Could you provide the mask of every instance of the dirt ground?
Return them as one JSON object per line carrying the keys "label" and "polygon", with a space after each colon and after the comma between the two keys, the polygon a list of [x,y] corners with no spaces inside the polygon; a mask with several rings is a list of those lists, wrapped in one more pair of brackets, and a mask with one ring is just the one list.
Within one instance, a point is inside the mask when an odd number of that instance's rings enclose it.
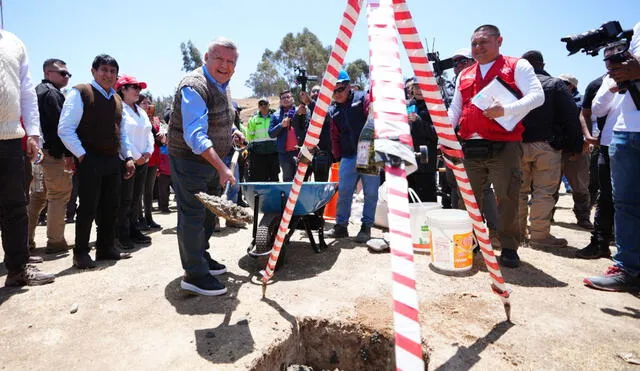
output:
{"label": "dirt ground", "polygon": [[[220,277],[230,291],[223,297],[194,297],[181,292],[179,284],[182,273],[176,238],[176,217],[176,212],[153,216],[165,229],[152,233],[153,245],[134,250],[133,258],[115,263],[100,262],[97,269],[83,272],[73,268],[70,255],[45,255],[46,228],[37,227],[37,254],[46,258],[40,269],[58,274],[55,283],[40,287],[0,288],[0,368],[8,370],[92,369],[107,370],[129,369],[248,370],[277,346],[286,342],[304,318],[356,323],[388,333],[392,327],[390,254],[370,254],[366,248],[350,240],[335,241],[321,254],[316,254],[298,231],[294,235],[284,265],[276,274],[263,300],[256,272],[256,261],[244,254],[251,238],[251,229],[224,228],[211,238],[212,256],[227,265],[229,272]],[[610,262],[606,260],[585,261],[573,258],[574,252],[588,243],[589,233],[573,224],[571,196],[562,194],[552,232],[569,240],[569,247],[544,250],[523,247],[519,252],[524,264],[518,269],[504,269],[503,273],[512,291],[512,323],[507,323],[500,300],[490,291],[490,282],[483,263],[476,259],[472,272],[463,276],[444,276],[430,269],[427,255],[416,256],[423,339],[430,353],[429,369],[529,369],[560,370],[640,369],[620,357],[626,353],[640,359],[640,300],[630,293],[606,293],[587,289],[582,284],[583,276],[603,272]],[[73,242],[74,224],[68,224],[66,231],[68,241]],[[7,271],[1,266],[0,280],[4,280]],[[354,236],[359,226],[352,225],[349,229]]]}

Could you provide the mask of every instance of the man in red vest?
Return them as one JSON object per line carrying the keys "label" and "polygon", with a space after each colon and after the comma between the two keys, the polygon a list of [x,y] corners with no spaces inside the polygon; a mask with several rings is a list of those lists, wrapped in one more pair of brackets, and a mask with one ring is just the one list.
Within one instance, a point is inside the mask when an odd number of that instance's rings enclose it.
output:
{"label": "man in red vest", "polygon": [[[483,203],[483,189],[488,182],[493,184],[498,204],[498,236],[502,245],[501,265],[514,268],[519,266],[520,260],[517,252],[520,242],[518,214],[521,178],[522,136],[524,129],[522,122],[518,122],[511,130],[505,129],[496,119],[506,119],[522,117],[528,112],[544,103],[544,93],[531,65],[525,60],[501,55],[499,49],[503,40],[497,27],[492,25],[484,25],[475,29],[471,40],[472,56],[478,62],[459,73],[453,100],[448,114],[453,125],[459,127],[458,133],[463,147],[465,167],[475,196],[481,210]],[[472,98],[493,80],[506,87],[519,99],[511,103],[503,104],[496,100],[483,111],[471,102]]]}

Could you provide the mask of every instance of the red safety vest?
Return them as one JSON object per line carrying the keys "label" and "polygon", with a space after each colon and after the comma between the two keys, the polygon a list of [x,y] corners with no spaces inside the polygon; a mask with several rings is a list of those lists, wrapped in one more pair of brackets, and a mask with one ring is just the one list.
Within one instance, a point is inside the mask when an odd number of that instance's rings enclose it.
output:
{"label": "red safety vest", "polygon": [[512,88],[522,95],[515,83],[515,68],[518,58],[510,57],[499,55],[483,79],[480,71],[479,64],[476,64],[467,68],[461,72],[458,89],[460,90],[462,99],[462,111],[459,122],[460,129],[458,133],[463,140],[467,140],[471,138],[472,134],[476,133],[484,139],[495,141],[521,141],[524,128],[522,122],[518,123],[514,129],[510,132],[506,130],[495,121],[484,116],[483,111],[471,103],[471,99],[483,88],[497,76],[498,76]]}

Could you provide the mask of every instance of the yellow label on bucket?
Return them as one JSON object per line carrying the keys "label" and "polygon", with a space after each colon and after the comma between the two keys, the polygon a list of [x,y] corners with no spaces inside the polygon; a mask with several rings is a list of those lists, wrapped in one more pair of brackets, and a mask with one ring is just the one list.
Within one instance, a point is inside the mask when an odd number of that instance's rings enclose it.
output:
{"label": "yellow label on bucket", "polygon": [[454,262],[454,268],[466,268],[471,266],[473,262],[473,241],[472,232],[461,234],[453,234]]}

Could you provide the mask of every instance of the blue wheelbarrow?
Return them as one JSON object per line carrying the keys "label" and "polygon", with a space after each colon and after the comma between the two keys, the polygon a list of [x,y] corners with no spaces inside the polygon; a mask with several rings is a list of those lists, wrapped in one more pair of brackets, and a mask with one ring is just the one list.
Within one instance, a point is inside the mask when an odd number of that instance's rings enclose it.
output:
{"label": "blue wheelbarrow", "polygon": [[[246,199],[253,210],[253,238],[251,244],[247,250],[248,255],[255,258],[263,256],[268,256],[271,252],[288,197],[293,183],[289,182],[276,183],[272,182],[249,182],[240,184]],[[331,199],[338,189],[338,183],[332,182],[304,182],[302,186],[289,226],[289,230],[284,241],[281,252],[283,255],[285,246],[289,241],[291,236],[295,230],[305,230],[311,245],[315,252],[320,252],[327,247],[324,238],[324,220],[323,215],[324,207]],[[314,240],[313,231],[318,233],[318,243]],[[262,218],[258,221],[259,213],[263,213]]]}

